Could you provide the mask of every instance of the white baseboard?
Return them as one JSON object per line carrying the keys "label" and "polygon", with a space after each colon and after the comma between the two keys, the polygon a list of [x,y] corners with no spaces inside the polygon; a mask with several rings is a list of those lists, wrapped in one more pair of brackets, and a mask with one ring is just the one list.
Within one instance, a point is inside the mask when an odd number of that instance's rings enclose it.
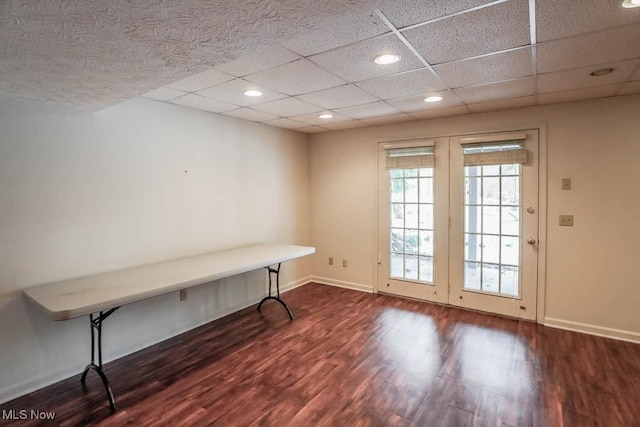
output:
{"label": "white baseboard", "polygon": [[640,344],[640,333],[604,327],[554,318],[546,317],[544,321],[544,325],[550,327],[593,335],[608,338],[634,343]]}
{"label": "white baseboard", "polygon": [[312,282],[313,281],[313,277],[311,276],[307,276],[307,277],[291,282],[285,285],[280,287],[281,294],[282,293],[283,293],[294,289],[305,285]]}
{"label": "white baseboard", "polygon": [[359,291],[369,293],[373,293],[373,287],[368,285],[361,284],[333,279],[315,276],[311,276],[310,281],[317,283]]}

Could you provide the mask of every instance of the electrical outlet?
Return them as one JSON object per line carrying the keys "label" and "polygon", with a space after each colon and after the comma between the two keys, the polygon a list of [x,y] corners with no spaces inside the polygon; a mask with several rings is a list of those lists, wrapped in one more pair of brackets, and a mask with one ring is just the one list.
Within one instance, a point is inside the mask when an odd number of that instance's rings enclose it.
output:
{"label": "electrical outlet", "polygon": [[329,265],[333,265],[334,264],[333,257],[329,257],[328,259],[328,263]]}
{"label": "electrical outlet", "polygon": [[559,215],[559,225],[562,226],[573,226],[573,222],[574,218],[573,215]]}
{"label": "electrical outlet", "polygon": [[187,289],[183,289],[179,291],[180,301],[185,301],[187,298]]}
{"label": "electrical outlet", "polygon": [[348,265],[347,260],[345,259],[342,260],[342,265],[343,267],[347,267]]}

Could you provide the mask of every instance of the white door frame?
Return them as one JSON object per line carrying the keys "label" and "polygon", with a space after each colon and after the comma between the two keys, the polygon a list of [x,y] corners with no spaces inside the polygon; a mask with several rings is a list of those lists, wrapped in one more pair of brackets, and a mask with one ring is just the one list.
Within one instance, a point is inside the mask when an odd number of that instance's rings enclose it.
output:
{"label": "white door frame", "polygon": [[[496,128],[466,130],[462,132],[454,130],[443,134],[423,136],[403,139],[404,142],[414,140],[432,140],[436,138],[505,132],[513,132],[537,129],[539,142],[538,163],[539,172],[538,177],[538,206],[539,210],[538,227],[538,271],[536,319],[536,323],[544,324],[546,295],[547,221],[548,186],[547,165],[547,125],[544,121]],[[378,211],[380,192],[378,176],[379,168],[385,166],[378,163],[376,173],[376,202],[374,230],[373,231],[377,242],[379,242],[379,215]],[[373,263],[373,277],[375,278],[373,286],[373,293],[378,293],[379,273],[377,254],[381,254],[381,248],[377,247],[375,252],[376,256]],[[371,140],[377,153],[379,144],[384,143],[401,142],[400,140],[376,139]]]}

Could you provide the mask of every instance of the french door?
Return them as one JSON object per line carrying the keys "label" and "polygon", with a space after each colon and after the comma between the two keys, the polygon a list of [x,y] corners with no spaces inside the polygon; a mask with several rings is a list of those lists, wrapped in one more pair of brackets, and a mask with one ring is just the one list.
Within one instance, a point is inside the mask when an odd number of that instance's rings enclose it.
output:
{"label": "french door", "polygon": [[[445,181],[439,180],[439,176],[448,176],[449,163],[436,161],[441,157],[448,157],[448,138],[431,139],[380,145],[379,208],[380,230],[378,234],[380,251],[379,258],[378,291],[441,303],[448,303],[448,271],[447,257],[437,256],[448,251],[448,189]],[[416,149],[424,148],[421,155]]]}
{"label": "french door", "polygon": [[[532,320],[536,318],[538,213],[538,130],[529,130],[516,133],[459,136],[423,141],[380,144],[379,202],[379,252],[378,291]],[[431,154],[429,162],[423,160]]]}

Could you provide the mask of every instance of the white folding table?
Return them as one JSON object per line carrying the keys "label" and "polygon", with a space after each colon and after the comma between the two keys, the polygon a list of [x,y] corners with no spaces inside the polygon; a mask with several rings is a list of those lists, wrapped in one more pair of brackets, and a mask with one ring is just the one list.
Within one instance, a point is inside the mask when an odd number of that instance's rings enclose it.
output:
{"label": "white folding table", "polygon": [[[102,368],[102,322],[121,306],[127,304],[261,268],[267,268],[269,279],[269,294],[261,300],[257,307],[259,312],[264,302],[270,299],[278,301],[286,310],[291,320],[294,314],[280,297],[279,276],[281,263],[315,253],[315,248],[311,247],[282,244],[265,243],[159,263],[101,274],[34,286],[23,290],[24,296],[46,312],[55,320],[66,320],[86,315],[90,315],[91,331],[91,363],[85,368],[81,378],[83,385],[89,370],[95,370],[103,382],[111,408],[115,411],[115,401],[111,388]],[[272,274],[276,274],[276,295],[272,296]]]}

